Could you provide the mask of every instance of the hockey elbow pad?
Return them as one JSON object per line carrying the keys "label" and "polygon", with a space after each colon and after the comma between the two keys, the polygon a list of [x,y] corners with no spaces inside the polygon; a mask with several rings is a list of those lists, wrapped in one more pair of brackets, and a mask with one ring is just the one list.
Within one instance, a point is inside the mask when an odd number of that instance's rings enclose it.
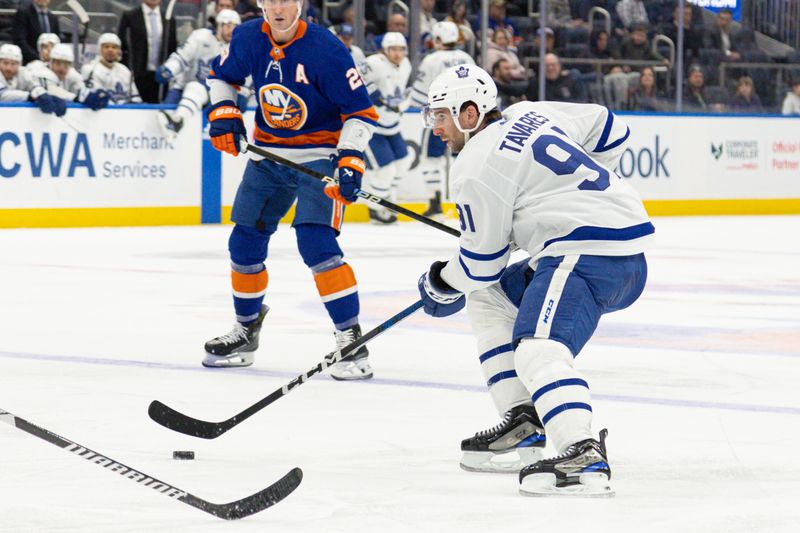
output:
{"label": "hockey elbow pad", "polygon": [[235,156],[239,154],[240,141],[246,139],[247,133],[242,117],[241,111],[232,100],[225,100],[213,105],[208,109],[209,133],[212,144],[216,149],[230,154]]}

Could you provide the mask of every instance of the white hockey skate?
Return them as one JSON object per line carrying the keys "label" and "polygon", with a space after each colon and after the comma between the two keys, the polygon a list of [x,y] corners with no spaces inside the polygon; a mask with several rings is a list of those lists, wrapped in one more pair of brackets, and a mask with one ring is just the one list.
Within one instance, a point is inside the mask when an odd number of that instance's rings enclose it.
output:
{"label": "white hockey skate", "polygon": [[520,471],[520,494],[528,496],[612,497],[615,493],[610,484],[611,471],[607,461],[605,442],[607,430],[600,431],[600,443],[594,439],[587,439],[571,445],[563,454],[553,458],[542,460],[526,467]]}
{"label": "white hockey skate", "polygon": [[546,439],[533,405],[519,405],[506,412],[502,421],[492,428],[478,432],[472,437],[463,440],[461,444],[462,456],[460,467],[466,471],[494,473],[517,473],[525,466],[542,460]]}
{"label": "white hockey skate", "polygon": [[[365,346],[361,346],[354,354],[330,367],[330,374],[334,379],[347,381],[352,380],[356,380],[369,379],[373,377],[373,372],[368,359],[369,352]],[[361,332],[360,325],[356,324],[350,328],[340,331],[336,330],[335,334],[337,349],[342,349],[361,337]]]}

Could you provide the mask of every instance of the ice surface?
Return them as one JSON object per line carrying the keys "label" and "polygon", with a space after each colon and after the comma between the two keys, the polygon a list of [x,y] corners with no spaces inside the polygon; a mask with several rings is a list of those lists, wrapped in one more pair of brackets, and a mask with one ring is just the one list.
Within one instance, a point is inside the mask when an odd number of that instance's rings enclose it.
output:
{"label": "ice surface", "polygon": [[[208,420],[227,418],[317,363],[333,346],[332,330],[309,273],[297,254],[292,230],[282,226],[270,245],[269,313],[254,367],[211,371],[200,366],[203,342],[229,330],[232,320],[227,251],[228,227],[2,230],[0,244],[0,407],[215,503],[235,500],[267,486],[294,466],[303,467],[306,479],[295,493],[275,507],[237,523],[225,523],[79,459],[23,432],[0,424],[0,531],[148,532],[219,531],[463,532],[534,531],[692,532],[799,531],[800,461],[794,451],[800,432],[800,217],[656,218],[658,248],[649,253],[650,279],[644,296],[631,309],[607,316],[577,361],[593,391],[596,431],[606,426],[616,499],[601,501],[521,498],[515,476],[467,473],[458,468],[460,440],[499,421],[482,379],[465,314],[441,320],[417,314],[369,345],[377,378],[365,383],[340,383],[320,375],[217,440],[203,441],[173,433],[153,423],[145,413],[152,398]],[[373,327],[417,299],[416,280],[433,260],[449,257],[457,241],[420,224],[406,223],[396,227],[348,226],[341,240],[359,281],[364,329]],[[173,461],[172,450],[195,450],[195,461]]]}

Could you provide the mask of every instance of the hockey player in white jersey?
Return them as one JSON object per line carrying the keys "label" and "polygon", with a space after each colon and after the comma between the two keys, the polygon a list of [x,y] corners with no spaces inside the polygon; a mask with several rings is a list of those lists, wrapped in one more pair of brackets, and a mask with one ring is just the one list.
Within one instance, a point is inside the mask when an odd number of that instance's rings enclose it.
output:
{"label": "hockey player in white jersey", "polygon": [[115,33],[103,33],[98,39],[99,56],[92,61],[82,66],[81,73],[85,86],[90,89],[97,88],[106,89],[110,94],[112,104],[141,103],[142,101],[130,71],[125,65],[120,62],[122,56],[121,51],[121,41]]}
{"label": "hockey player in white jersey", "polygon": [[28,62],[25,66],[28,70],[33,71],[44,68],[49,64],[50,54],[51,51],[54,46],[61,43],[61,41],[58,35],[53,33],[41,33],[37,39],[37,50],[39,54],[39,58]]}
{"label": "hockey player in white jersey", "polygon": [[[541,457],[545,435],[558,454],[553,458],[537,460],[520,470],[520,493],[527,495],[613,496],[603,430],[598,441],[592,431],[592,409],[587,380],[574,368],[574,360],[593,333],[601,315],[628,307],[641,295],[648,271],[643,253],[655,233],[637,193],[613,172],[630,133],[626,125],[606,108],[596,105],[543,102],[519,102],[500,114],[496,107],[497,90],[490,75],[473,64],[448,69],[430,85],[426,121],[457,156],[451,170],[451,183],[461,223],[460,248],[448,262],[435,262],[417,283],[427,314],[445,317],[462,309],[469,293],[469,315],[478,340],[479,358],[498,411],[506,415],[501,423],[462,442],[464,468],[494,471],[492,462],[479,460],[520,447]],[[506,267],[513,248],[517,246],[529,256],[525,261]]]}
{"label": "hockey player in white jersey", "polygon": [[[366,71],[364,79],[367,85],[367,89],[379,115],[378,125],[366,151],[367,171],[364,176],[363,189],[383,198],[392,199],[392,189],[394,181],[408,168],[408,151],[405,141],[400,133],[400,118],[403,111],[405,93],[411,72],[411,65],[406,55],[407,43],[404,36],[397,32],[389,32],[384,35],[382,43],[382,52],[369,56],[366,61]],[[397,216],[386,208],[369,203],[369,213],[371,221],[381,224],[390,224],[397,221]]]}
{"label": "hockey player in white jersey", "polygon": [[36,80],[25,67],[21,65],[23,58],[21,48],[12,44],[2,44],[0,48],[0,102],[32,102],[43,112],[63,116],[66,111],[66,104],[63,100],[48,94],[43,87],[37,84]]}
{"label": "hockey player in white jersey", "polygon": [[74,55],[72,47],[66,44],[56,44],[50,52],[47,67],[41,67],[31,73],[42,87],[51,95],[70,101],[78,102],[96,111],[107,106],[110,100],[110,93],[103,88],[91,89],[86,87],[80,74],[73,68],[74,60]]}
{"label": "hockey player in white jersey", "polygon": [[[458,26],[454,22],[444,21],[435,24],[433,28],[434,43],[436,51],[424,57],[418,68],[416,78],[409,93],[407,104],[420,108],[427,104],[428,90],[433,80],[448,68],[462,64],[474,64],[473,59],[465,52],[455,48],[458,44],[459,34]],[[446,145],[427,128],[423,133],[420,148],[420,167],[427,190],[430,194],[430,204],[424,215],[437,218],[442,215],[441,200],[442,180],[446,167]]]}
{"label": "hockey player in white jersey", "polygon": [[201,28],[192,32],[186,42],[176,51],[170,55],[166,62],[156,70],[156,82],[164,84],[173,80],[173,88],[182,89],[182,95],[174,112],[160,111],[158,116],[163,132],[172,139],[179,133],[185,120],[200,112],[209,102],[208,88],[206,82],[213,61],[230,43],[234,29],[242,22],[239,15],[235,10],[223,9],[216,16],[216,29]]}

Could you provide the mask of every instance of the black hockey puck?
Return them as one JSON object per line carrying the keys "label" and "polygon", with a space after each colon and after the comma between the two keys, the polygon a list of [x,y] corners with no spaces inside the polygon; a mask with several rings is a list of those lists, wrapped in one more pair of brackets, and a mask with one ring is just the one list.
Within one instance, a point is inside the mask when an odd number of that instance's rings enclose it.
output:
{"label": "black hockey puck", "polygon": [[195,453],[192,451],[173,451],[173,459],[180,460],[193,460],[195,457]]}

